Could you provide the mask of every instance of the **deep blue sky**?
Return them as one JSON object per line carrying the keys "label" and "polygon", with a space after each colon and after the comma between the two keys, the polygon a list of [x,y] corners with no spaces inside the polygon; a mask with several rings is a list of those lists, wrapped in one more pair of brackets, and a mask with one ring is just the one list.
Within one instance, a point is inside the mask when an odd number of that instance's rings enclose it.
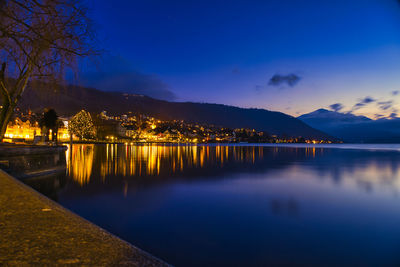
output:
{"label": "deep blue sky", "polygon": [[[312,0],[214,1],[183,1],[152,0],[140,1],[96,0],[89,3],[92,17],[96,23],[101,46],[108,51],[95,68],[81,75],[81,82],[105,90],[128,91],[179,101],[190,101],[220,103],[248,107],[256,107],[285,112],[294,116],[339,102],[344,106],[343,111],[353,110],[357,114],[369,115],[396,113],[400,95],[393,95],[393,91],[400,90],[400,6],[396,0],[334,0],[330,1]],[[378,102],[393,101],[384,108]],[[287,77],[297,77],[290,86]],[[269,81],[274,75],[276,79],[274,84]],[[368,96],[374,101],[362,101]],[[363,104],[353,108],[358,103]]]}

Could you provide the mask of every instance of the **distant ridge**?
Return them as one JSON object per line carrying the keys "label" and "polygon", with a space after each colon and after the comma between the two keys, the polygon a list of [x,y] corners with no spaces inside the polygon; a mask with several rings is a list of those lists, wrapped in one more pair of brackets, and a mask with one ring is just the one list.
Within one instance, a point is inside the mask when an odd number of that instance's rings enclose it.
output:
{"label": "distant ridge", "polygon": [[298,118],[304,121],[305,119],[309,123],[315,124],[320,123],[324,124],[337,123],[360,123],[364,122],[373,121],[369,118],[364,116],[357,116],[353,114],[349,113],[342,113],[331,111],[324,109],[319,109],[315,111],[307,114],[302,115]]}
{"label": "distant ridge", "polygon": [[19,106],[21,109],[30,109],[34,111],[40,111],[47,107],[54,107],[60,115],[72,115],[82,109],[85,109],[91,112],[100,112],[104,110],[116,115],[125,114],[129,112],[145,114],[164,120],[184,120],[188,122],[212,124],[224,127],[235,128],[252,128],[280,136],[295,137],[304,136],[302,137],[321,139],[333,139],[326,134],[307,125],[301,121],[293,117],[280,112],[274,112],[262,109],[249,109],[241,108],[219,104],[209,104],[186,102],[170,102],[151,98],[146,96],[113,92],[106,92],[90,88],[85,88],[76,86],[72,86],[56,89],[48,89],[52,87],[42,86],[29,87],[24,94]]}
{"label": "distant ridge", "polygon": [[358,143],[400,143],[400,119],[387,119],[373,120],[364,116],[359,116],[349,113],[342,113],[331,111],[324,109],[320,109],[313,112],[299,116],[298,118],[312,127],[318,129],[347,142]]}

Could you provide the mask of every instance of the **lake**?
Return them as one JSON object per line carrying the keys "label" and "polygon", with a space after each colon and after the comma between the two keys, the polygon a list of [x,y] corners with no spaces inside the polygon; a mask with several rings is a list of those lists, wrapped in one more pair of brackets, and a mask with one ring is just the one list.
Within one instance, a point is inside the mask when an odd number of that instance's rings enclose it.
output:
{"label": "lake", "polygon": [[54,190],[45,189],[46,193],[65,207],[138,247],[176,266],[259,266],[283,264],[332,265],[354,264],[363,265],[400,265],[400,149],[399,145],[324,145],[320,146],[230,145],[105,145],[79,144],[68,148],[67,155],[67,176],[59,180]]}

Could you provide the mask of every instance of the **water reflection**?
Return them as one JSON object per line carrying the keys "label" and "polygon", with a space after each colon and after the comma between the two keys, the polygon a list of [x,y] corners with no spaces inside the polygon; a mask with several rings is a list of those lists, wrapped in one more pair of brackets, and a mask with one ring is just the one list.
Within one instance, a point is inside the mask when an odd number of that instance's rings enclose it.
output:
{"label": "water reflection", "polygon": [[91,145],[83,144],[70,147],[67,154],[68,176],[64,188],[58,188],[57,199],[63,205],[109,231],[176,266],[210,266],[327,265],[398,265],[400,261],[398,248],[400,244],[400,209],[398,204],[400,185],[400,151],[347,150],[324,147],[282,147],[219,145],[204,146],[200,145]]}
{"label": "water reflection", "polygon": [[66,177],[64,173],[60,173],[56,174],[48,175],[34,177],[26,179],[23,180],[25,184],[26,184],[45,195],[51,199],[55,201],[58,201],[58,194],[61,189],[66,185]]}
{"label": "water reflection", "polygon": [[171,174],[181,173],[191,169],[196,169],[210,167],[223,168],[226,163],[243,163],[254,164],[262,160],[264,151],[263,147],[221,146],[196,146],[190,145],[184,146],[162,145],[120,145],[114,144],[100,145],[86,144],[84,145],[74,145],[68,150],[66,154],[68,164],[68,173],[78,184],[83,185],[88,183],[92,173],[94,161],[94,155],[96,155],[96,165],[99,165],[100,175],[103,180],[108,176],[156,176],[161,174],[161,172]]}
{"label": "water reflection", "polygon": [[84,185],[88,183],[90,179],[92,173],[94,154],[94,144],[86,144],[82,145],[71,145],[73,146],[68,145],[68,149],[66,152],[66,158],[68,174],[75,181],[80,185]]}
{"label": "water reflection", "polygon": [[[305,167],[310,166],[309,170],[317,173],[318,177],[325,179],[330,179],[343,186],[357,186],[366,192],[372,192],[378,186],[385,188],[397,194],[400,188],[400,180],[398,175],[400,155],[395,151],[369,151],[332,149],[312,147],[301,148],[217,145],[213,146],[193,145],[127,145],[109,144],[103,145],[84,144],[71,146],[66,153],[68,173],[69,177],[81,187],[91,183],[123,184],[125,194],[127,194],[129,185],[133,182],[138,182],[139,177],[154,177],[147,180],[139,181],[151,183],[158,179],[171,179],[184,176],[199,177],[225,175],[240,172],[268,172],[283,168],[296,172],[298,166]],[[351,175],[351,179],[343,181],[342,177]],[[112,180],[106,182],[107,178]]]}

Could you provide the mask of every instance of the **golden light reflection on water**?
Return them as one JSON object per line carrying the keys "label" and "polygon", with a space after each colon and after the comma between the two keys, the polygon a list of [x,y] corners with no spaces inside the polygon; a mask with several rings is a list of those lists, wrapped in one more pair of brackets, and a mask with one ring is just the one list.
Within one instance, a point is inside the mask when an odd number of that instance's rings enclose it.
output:
{"label": "golden light reflection on water", "polygon": [[73,145],[72,148],[68,144],[68,149],[66,153],[68,175],[81,185],[87,184],[90,180],[92,172],[94,153],[94,144],[85,144],[83,145]]}
{"label": "golden light reflection on water", "polygon": [[[169,177],[183,173],[190,175],[198,175],[201,171],[205,175],[211,175],[220,170],[250,171],[282,168],[292,165],[295,172],[304,172],[306,167],[313,172],[317,172],[320,179],[330,178],[334,181],[341,181],[342,186],[361,187],[368,189],[378,185],[387,188],[400,188],[400,176],[398,171],[400,167],[396,160],[389,160],[381,161],[382,157],[375,154],[360,161],[357,155],[352,157],[350,153],[343,153],[344,158],[339,158],[336,153],[330,158],[331,151],[316,147],[300,148],[266,148],[262,146],[239,146],[217,145],[213,146],[193,145],[125,145],[109,144],[105,145],[79,144],[69,147],[66,154],[68,174],[78,185],[83,186],[89,183],[93,177],[97,177],[103,183],[115,176],[128,177],[141,177],[150,176]],[[315,162],[301,163],[305,160],[315,160]]]}
{"label": "golden light reflection on water", "polygon": [[[160,174],[161,169],[166,170],[172,170],[172,173],[181,172],[189,168],[203,168],[206,162],[214,161],[213,163],[222,167],[225,161],[229,159],[231,147],[225,146],[216,146],[213,150],[214,154],[210,154],[210,147],[202,146],[165,146],[155,145],[141,146],[129,145],[121,146],[109,144],[106,147],[106,160],[101,162],[101,175],[103,178],[110,174],[124,176],[137,176],[148,175],[152,176]],[[240,157],[235,157],[236,160],[254,162],[256,157],[261,156],[254,151],[260,149],[254,147],[250,149],[235,149],[234,153],[240,153]]]}
{"label": "golden light reflection on water", "polygon": [[261,147],[209,146],[185,145],[181,146],[163,145],[126,145],[108,144],[104,145],[82,144],[74,145],[66,151],[68,172],[70,177],[81,185],[88,184],[93,171],[94,157],[99,165],[100,176],[104,182],[107,176],[158,176],[163,170],[171,173],[182,172],[188,169],[199,168],[203,168],[209,166],[223,167],[227,162],[246,163],[254,163],[263,158],[263,148]]}

